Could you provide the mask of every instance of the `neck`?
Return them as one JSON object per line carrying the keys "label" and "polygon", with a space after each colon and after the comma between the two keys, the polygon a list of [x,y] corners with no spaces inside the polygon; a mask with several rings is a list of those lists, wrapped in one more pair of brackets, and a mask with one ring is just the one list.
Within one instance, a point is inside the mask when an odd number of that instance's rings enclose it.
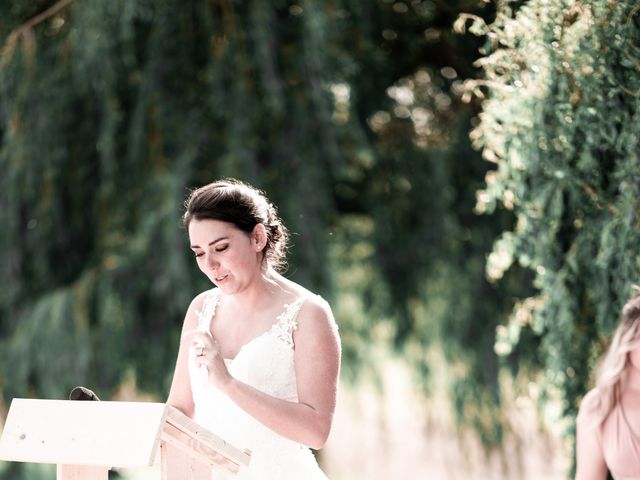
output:
{"label": "neck", "polygon": [[269,267],[266,270],[262,271],[256,277],[253,282],[241,291],[228,296],[229,303],[234,304],[239,310],[253,310],[268,305],[270,300],[277,291],[281,288],[278,280],[279,274]]}

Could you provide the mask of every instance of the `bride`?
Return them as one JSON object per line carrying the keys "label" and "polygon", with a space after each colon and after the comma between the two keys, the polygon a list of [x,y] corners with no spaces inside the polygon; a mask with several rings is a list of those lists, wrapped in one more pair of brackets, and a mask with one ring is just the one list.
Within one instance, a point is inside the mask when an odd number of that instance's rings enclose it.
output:
{"label": "bride", "polygon": [[237,479],[285,480],[326,479],[310,449],[320,449],[326,442],[330,431],[335,408],[341,354],[338,330],[329,305],[323,299],[277,273],[284,262],[288,234],[275,209],[259,190],[236,180],[224,180],[212,183],[193,191],[186,200],[183,220],[198,266],[215,287],[194,297],[186,313],[176,365],[168,402],[206,428],[237,447],[252,450],[250,465],[240,469]]}

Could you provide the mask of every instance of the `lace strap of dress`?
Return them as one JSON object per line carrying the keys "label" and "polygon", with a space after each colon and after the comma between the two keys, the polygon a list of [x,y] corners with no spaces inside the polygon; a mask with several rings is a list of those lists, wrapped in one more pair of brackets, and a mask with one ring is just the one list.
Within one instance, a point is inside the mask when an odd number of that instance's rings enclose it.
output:
{"label": "lace strap of dress", "polygon": [[294,347],[293,338],[293,332],[297,327],[297,316],[300,309],[306,298],[305,296],[297,298],[296,301],[291,304],[285,304],[285,310],[278,317],[276,322],[273,327],[273,335],[292,349]]}
{"label": "lace strap of dress", "polygon": [[206,332],[210,331],[211,321],[216,311],[219,301],[218,288],[213,288],[207,292],[207,293],[204,297],[203,304],[201,310],[197,311],[197,330]]}

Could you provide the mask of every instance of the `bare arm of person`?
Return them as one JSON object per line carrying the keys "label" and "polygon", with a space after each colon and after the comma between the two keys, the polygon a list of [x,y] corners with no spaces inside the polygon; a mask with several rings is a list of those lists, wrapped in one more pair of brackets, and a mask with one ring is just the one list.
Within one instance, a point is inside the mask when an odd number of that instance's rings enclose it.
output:
{"label": "bare arm of person", "polygon": [[335,408],[341,355],[339,338],[331,311],[327,303],[319,299],[310,299],[305,302],[298,315],[298,327],[294,333],[296,375],[298,394],[298,402],[292,402],[276,398],[234,378],[227,372],[215,341],[206,335],[196,334],[196,341],[204,343],[208,353],[206,362],[210,380],[240,407],[264,425],[282,436],[315,449],[319,449],[326,443],[331,427]]}
{"label": "bare arm of person", "polygon": [[197,312],[202,305],[203,301],[203,293],[194,298],[189,307],[185,316],[174,374],[170,391],[168,398],[167,403],[179,409],[187,416],[192,417],[194,412],[194,406],[188,368],[188,357],[191,344],[191,339],[184,333],[195,330],[197,325]]}
{"label": "bare arm of person", "polygon": [[581,403],[577,419],[576,448],[576,473],[575,480],[605,480],[607,477],[607,468],[604,457],[601,442],[601,437],[599,433],[599,426],[596,421],[596,417],[598,401],[597,390],[594,389],[587,393]]}

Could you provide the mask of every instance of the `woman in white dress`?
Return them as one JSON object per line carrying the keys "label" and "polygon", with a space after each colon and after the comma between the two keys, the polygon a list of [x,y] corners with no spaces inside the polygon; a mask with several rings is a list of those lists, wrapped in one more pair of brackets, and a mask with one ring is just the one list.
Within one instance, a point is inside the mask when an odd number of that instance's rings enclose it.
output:
{"label": "woman in white dress", "polygon": [[168,402],[205,427],[237,447],[251,450],[251,464],[240,469],[237,479],[288,480],[326,479],[309,448],[319,449],[326,443],[334,414],[340,365],[340,343],[337,327],[328,304],[320,297],[282,276],[277,270],[284,262],[288,233],[273,206],[260,191],[236,180],[222,180],[197,189],[188,196],[183,221],[199,268],[215,287],[197,295],[191,303],[185,317],[176,366]]}

